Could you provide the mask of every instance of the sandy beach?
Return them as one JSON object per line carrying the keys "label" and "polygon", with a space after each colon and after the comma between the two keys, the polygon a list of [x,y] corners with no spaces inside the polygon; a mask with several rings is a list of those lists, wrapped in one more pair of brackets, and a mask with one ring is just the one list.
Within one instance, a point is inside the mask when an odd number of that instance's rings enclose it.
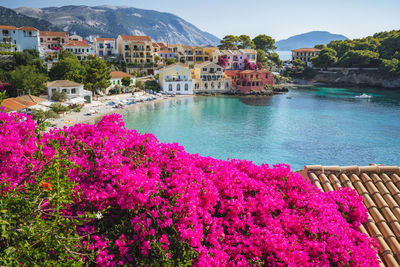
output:
{"label": "sandy beach", "polygon": [[[89,104],[85,104],[82,108],[80,112],[75,112],[71,110],[63,114],[59,114],[59,118],[47,120],[47,124],[52,125],[46,127],[46,131],[55,128],[62,128],[65,126],[69,127],[80,123],[92,124],[96,122],[106,115],[115,113],[123,115],[132,110],[139,105],[147,105],[152,104],[163,101],[167,101],[180,98],[192,97],[192,95],[177,95],[173,97],[161,96],[156,96],[145,93],[140,93],[134,96],[130,93],[122,94],[106,96],[101,96],[97,98]],[[134,104],[128,105],[124,105],[123,108],[115,108],[111,105],[107,103],[113,102],[117,103],[121,101],[125,101],[129,99],[134,99],[138,97],[145,98],[152,97],[152,96],[156,98],[151,101],[145,101],[137,102]]]}

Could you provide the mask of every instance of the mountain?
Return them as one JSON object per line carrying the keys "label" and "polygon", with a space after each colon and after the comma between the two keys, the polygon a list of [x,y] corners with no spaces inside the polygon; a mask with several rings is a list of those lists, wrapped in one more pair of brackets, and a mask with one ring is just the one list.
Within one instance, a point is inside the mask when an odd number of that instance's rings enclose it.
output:
{"label": "mountain", "polygon": [[219,39],[213,35],[203,31],[179,17],[173,14],[160,12],[152,10],[146,10],[129,7],[101,6],[92,7],[86,6],[74,6],[70,5],[61,7],[33,8],[23,7],[14,9],[17,13],[39,19],[45,19],[51,22],[55,25],[70,33],[75,33],[83,37],[90,39],[97,37],[111,37],[116,38],[119,34],[124,35],[148,35],[154,40],[159,42],[174,43],[179,43],[191,45],[211,44],[215,45],[219,43]]}
{"label": "mountain", "polygon": [[9,25],[18,27],[27,26],[31,26],[36,28],[40,30],[59,30],[58,28],[47,21],[42,19],[34,18],[21,14],[19,14],[13,10],[11,9],[0,6],[0,25]]}
{"label": "mountain", "polygon": [[292,50],[300,48],[311,48],[318,44],[325,44],[325,45],[334,40],[344,40],[348,39],[345,35],[333,34],[326,31],[313,31],[310,32],[293,36],[287,39],[276,42],[277,50],[283,51]]}

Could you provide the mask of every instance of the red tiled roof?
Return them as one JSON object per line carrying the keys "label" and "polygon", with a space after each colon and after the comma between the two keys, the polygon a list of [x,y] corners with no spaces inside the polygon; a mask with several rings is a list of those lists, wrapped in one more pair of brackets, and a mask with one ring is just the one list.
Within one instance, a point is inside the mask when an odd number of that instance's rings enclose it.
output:
{"label": "red tiled roof", "polygon": [[128,35],[121,35],[119,36],[123,39],[121,40],[134,41],[151,41],[151,38],[148,36],[144,36]]}
{"label": "red tiled roof", "polygon": [[7,98],[2,101],[1,106],[3,106],[6,110],[8,112],[12,111],[16,111],[31,107],[32,106],[36,105],[36,103],[35,102],[25,101],[20,99],[14,98]]}
{"label": "red tiled roof", "polygon": [[114,38],[95,38],[95,39],[97,42],[110,41],[114,41]]}
{"label": "red tiled roof", "polygon": [[68,37],[68,33],[66,32],[60,32],[44,31],[40,31],[39,34],[39,36],[49,36],[64,37]]}
{"label": "red tiled roof", "polygon": [[5,30],[15,30],[18,29],[14,26],[4,25],[0,25],[0,29]]}
{"label": "red tiled roof", "polygon": [[88,44],[81,41],[71,41],[69,42],[63,46],[72,47],[89,47],[89,45]]}
{"label": "red tiled roof", "polygon": [[305,166],[304,170],[299,172],[301,176],[311,181],[311,183],[324,192],[336,190],[340,187],[349,187],[356,190],[359,195],[363,197],[363,202],[368,211],[368,219],[360,228],[360,232],[364,233],[376,239],[379,244],[379,256],[385,266],[399,266],[400,258],[400,167],[394,166],[381,166],[375,165],[362,167],[354,166],[338,167],[340,166]]}
{"label": "red tiled roof", "polygon": [[292,52],[318,52],[322,50],[315,48],[302,48],[298,49],[292,50]]}
{"label": "red tiled roof", "polygon": [[127,73],[119,71],[114,71],[116,72],[111,72],[111,77],[114,78],[118,78],[129,77],[133,77],[133,76]]}
{"label": "red tiled roof", "polygon": [[15,98],[15,99],[19,101],[23,101],[37,103],[35,104],[40,103],[45,101],[47,100],[36,96],[30,95],[23,95]]}
{"label": "red tiled roof", "polygon": [[18,28],[18,30],[35,31],[39,31],[39,30],[33,27],[27,26],[23,27]]}
{"label": "red tiled roof", "polygon": [[156,43],[152,43],[152,46],[154,47],[158,47],[160,46]]}

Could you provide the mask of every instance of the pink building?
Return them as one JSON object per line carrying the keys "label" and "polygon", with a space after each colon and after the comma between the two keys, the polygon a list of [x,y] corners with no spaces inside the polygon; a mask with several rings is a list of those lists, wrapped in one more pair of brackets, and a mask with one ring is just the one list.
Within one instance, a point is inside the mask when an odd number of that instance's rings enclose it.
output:
{"label": "pink building", "polygon": [[259,92],[263,90],[265,84],[272,86],[274,85],[274,81],[273,77],[269,71],[265,70],[246,70],[242,71],[238,70],[229,70],[225,71],[226,76],[232,77],[233,82],[232,83],[239,91],[243,93],[247,93],[252,91],[255,92]]}

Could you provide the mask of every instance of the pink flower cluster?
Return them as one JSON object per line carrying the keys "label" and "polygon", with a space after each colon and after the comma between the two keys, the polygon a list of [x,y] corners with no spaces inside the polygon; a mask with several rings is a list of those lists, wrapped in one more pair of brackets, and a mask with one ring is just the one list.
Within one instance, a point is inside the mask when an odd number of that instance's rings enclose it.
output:
{"label": "pink flower cluster", "polygon": [[[238,160],[225,161],[188,153],[178,144],[161,143],[151,134],[140,134],[133,130],[126,129],[120,115],[113,114],[105,117],[95,125],[80,124],[67,128],[52,130],[39,139],[35,133],[35,123],[29,118],[19,114],[0,113],[0,180],[15,185],[21,182],[26,173],[41,171],[45,166],[35,160],[35,153],[40,145],[45,156],[50,159],[55,152],[50,144],[58,143],[61,150],[68,151],[68,157],[78,168],[71,168],[69,178],[76,182],[76,203],[66,211],[70,214],[82,214],[89,210],[98,212],[98,216],[85,226],[76,230],[83,236],[93,233],[85,242],[88,249],[97,255],[96,261],[99,266],[110,266],[128,264],[138,264],[138,259],[150,260],[165,254],[166,259],[178,265],[182,247],[189,247],[194,253],[192,264],[198,266],[244,266],[253,265],[288,266],[378,266],[376,241],[359,232],[358,226],[367,219],[367,211],[360,198],[353,190],[345,189],[324,194],[297,174],[291,172],[289,165],[277,165],[272,168],[265,164],[258,166],[248,161]],[[106,230],[116,225],[124,225],[115,232]]]}

